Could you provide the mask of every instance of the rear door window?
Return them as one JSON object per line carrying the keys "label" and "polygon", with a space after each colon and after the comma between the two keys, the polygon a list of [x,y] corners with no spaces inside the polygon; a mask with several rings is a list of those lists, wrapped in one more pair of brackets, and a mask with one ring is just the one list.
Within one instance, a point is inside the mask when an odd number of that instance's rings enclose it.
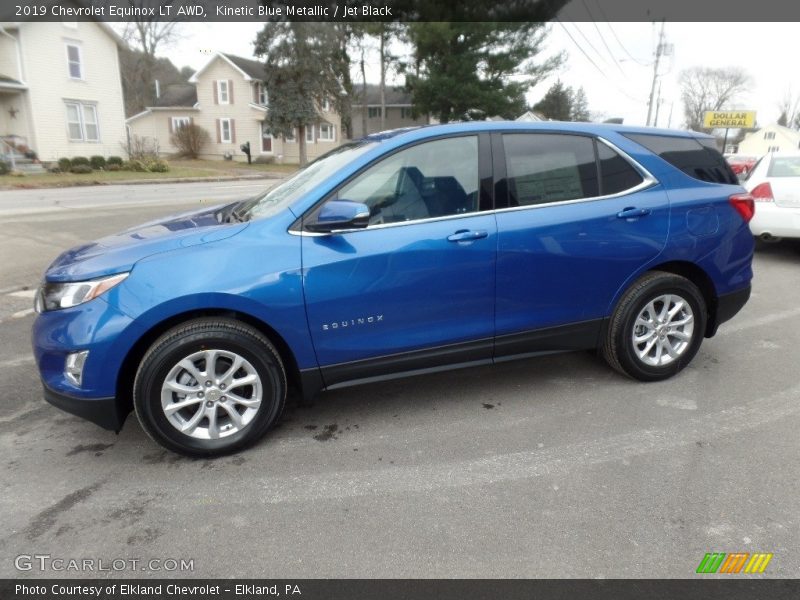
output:
{"label": "rear door window", "polygon": [[503,134],[503,142],[506,162],[508,207],[537,205],[599,196],[598,173],[593,140],[585,136],[553,134]]}
{"label": "rear door window", "polygon": [[782,157],[774,156],[767,174],[767,177],[800,177],[800,157]]}
{"label": "rear door window", "polygon": [[628,138],[640,144],[686,174],[698,180],[714,183],[729,184],[738,184],[738,179],[717,148],[713,139],[646,134],[623,134]]}
{"label": "rear door window", "polygon": [[600,165],[601,178],[600,195],[611,195],[620,193],[630,189],[642,183],[643,179],[642,175],[624,158],[603,143],[597,143],[598,157]]}

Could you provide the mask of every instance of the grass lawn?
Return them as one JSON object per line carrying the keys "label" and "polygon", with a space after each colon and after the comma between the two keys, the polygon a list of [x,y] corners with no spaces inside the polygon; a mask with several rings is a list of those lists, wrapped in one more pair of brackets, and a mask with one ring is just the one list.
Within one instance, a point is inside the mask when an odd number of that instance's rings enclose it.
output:
{"label": "grass lawn", "polygon": [[109,184],[128,181],[154,181],[181,178],[210,178],[253,175],[267,175],[273,172],[276,177],[282,177],[297,170],[298,165],[250,165],[228,161],[194,160],[169,160],[170,171],[163,173],[120,171],[95,171],[89,174],[51,173],[26,174],[22,176],[0,175],[0,190],[4,187],[23,188],[61,187]]}

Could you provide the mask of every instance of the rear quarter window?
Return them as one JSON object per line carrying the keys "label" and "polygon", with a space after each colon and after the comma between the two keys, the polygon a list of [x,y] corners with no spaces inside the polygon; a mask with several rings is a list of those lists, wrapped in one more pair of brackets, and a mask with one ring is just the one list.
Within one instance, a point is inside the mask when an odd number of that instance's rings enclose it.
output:
{"label": "rear quarter window", "polygon": [[702,181],[723,184],[737,184],[738,180],[725,159],[715,146],[713,139],[645,134],[623,134],[628,138],[643,146],[689,176]]}

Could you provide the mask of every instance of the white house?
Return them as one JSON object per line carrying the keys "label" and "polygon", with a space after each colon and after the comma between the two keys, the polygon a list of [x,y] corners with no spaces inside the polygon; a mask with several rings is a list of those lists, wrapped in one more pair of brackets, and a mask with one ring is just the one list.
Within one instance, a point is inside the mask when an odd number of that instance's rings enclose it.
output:
{"label": "white house", "polygon": [[0,23],[0,141],[0,154],[7,154],[12,144],[18,151],[26,149],[36,152],[41,161],[54,161],[62,157],[124,154],[123,145],[126,140],[124,107],[118,55],[118,48],[122,41],[106,23],[92,21],[74,22],[38,22]]}
{"label": "white house", "polygon": [[777,124],[773,124],[760,129],[746,135],[742,142],[738,144],[738,153],[744,155],[760,156],[772,152],[796,152],[800,151],[800,132]]}
{"label": "white house", "polygon": [[[218,159],[228,156],[239,161],[247,159],[240,149],[241,144],[249,141],[252,157],[269,156],[280,162],[295,163],[299,161],[299,143],[296,132],[291,137],[273,136],[264,120],[268,109],[268,100],[263,81],[265,77],[263,64],[255,60],[218,52],[198,71],[191,77],[189,84],[168,87],[152,106],[126,120],[130,134],[156,142],[161,153],[174,153],[178,150],[170,142],[171,133],[186,123],[193,123],[203,128],[209,133],[211,140],[201,151],[201,158]],[[338,146],[341,141],[340,118],[331,105],[325,102],[319,109],[321,116],[318,122],[306,127],[306,150],[308,159],[313,159]]]}

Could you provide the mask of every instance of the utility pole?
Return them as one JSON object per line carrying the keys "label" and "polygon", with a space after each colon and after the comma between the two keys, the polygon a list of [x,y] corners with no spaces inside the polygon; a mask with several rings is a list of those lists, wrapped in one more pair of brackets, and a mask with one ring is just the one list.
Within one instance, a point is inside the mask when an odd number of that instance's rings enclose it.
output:
{"label": "utility pole", "polygon": [[658,121],[659,117],[660,107],[663,101],[661,94],[661,86],[663,82],[659,81],[658,86],[658,92],[656,98],[656,107],[653,125],[656,127],[658,126]]}
{"label": "utility pole", "polygon": [[656,89],[656,83],[658,79],[658,70],[661,57],[665,49],[664,37],[665,31],[665,23],[662,19],[661,29],[656,50],[656,55],[654,63],[653,78],[649,97],[647,118],[646,125],[650,127],[653,111],[653,106]]}

